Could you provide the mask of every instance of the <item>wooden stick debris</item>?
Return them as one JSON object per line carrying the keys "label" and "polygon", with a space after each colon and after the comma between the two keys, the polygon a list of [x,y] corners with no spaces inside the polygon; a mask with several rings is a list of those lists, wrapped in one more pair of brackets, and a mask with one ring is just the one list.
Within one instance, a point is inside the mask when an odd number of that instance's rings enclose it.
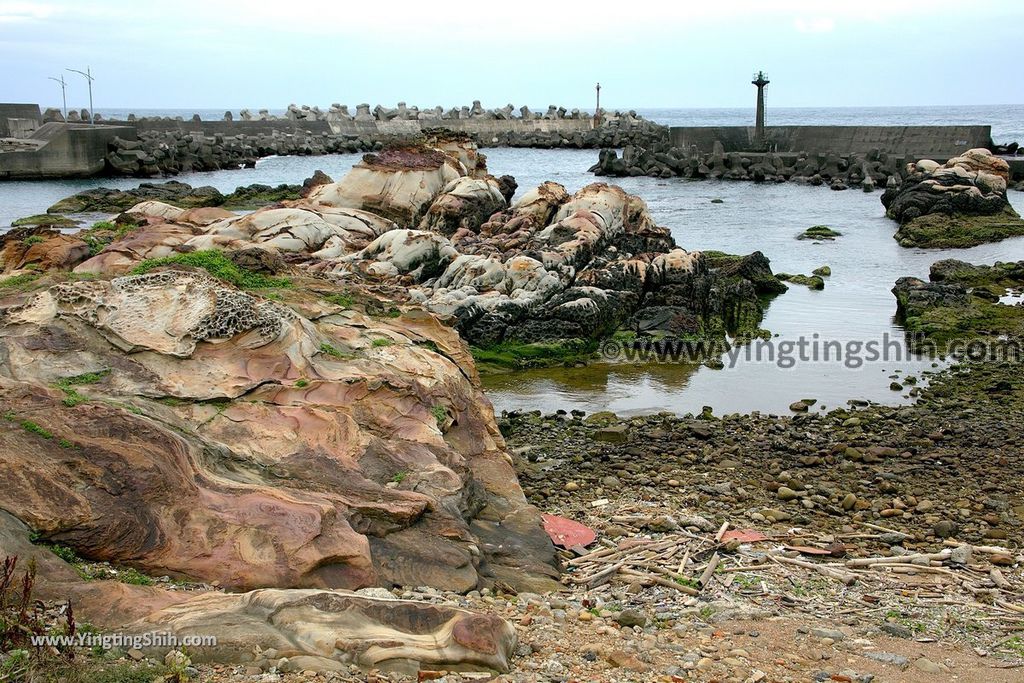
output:
{"label": "wooden stick debris", "polygon": [[720,558],[719,553],[715,552],[705,568],[704,571],[698,581],[702,589],[707,587],[712,577],[720,562]]}

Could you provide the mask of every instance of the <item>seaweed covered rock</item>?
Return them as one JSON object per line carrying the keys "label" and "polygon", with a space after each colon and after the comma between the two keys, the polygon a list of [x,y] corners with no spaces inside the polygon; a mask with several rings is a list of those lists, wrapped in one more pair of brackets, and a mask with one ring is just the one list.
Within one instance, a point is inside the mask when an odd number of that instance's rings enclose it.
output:
{"label": "seaweed covered rock", "polygon": [[976,338],[1010,335],[1018,337],[1024,333],[1024,307],[1015,304],[1024,285],[1024,262],[1008,263],[998,262],[992,266],[971,264],[956,260],[948,259],[934,263],[930,269],[929,282],[911,277],[900,278],[892,290],[897,300],[897,316],[903,323],[910,337],[919,341],[942,345],[954,340],[970,340]]}
{"label": "seaweed covered rock", "polygon": [[[142,183],[136,188],[121,190],[101,187],[83,191],[59,201],[46,209],[49,214],[105,213],[114,214],[126,211],[143,202],[149,201],[158,202],[180,209],[223,206],[234,210],[251,210],[288,200],[298,199],[302,188],[297,185],[282,184],[277,186],[254,184],[239,187],[227,195],[210,186],[194,187],[186,183],[173,180],[161,183]],[[309,180],[323,180],[315,177]]]}
{"label": "seaweed covered rock", "polygon": [[887,216],[901,224],[894,237],[902,246],[933,247],[967,247],[1024,234],[1024,222],[1008,202],[1006,193],[1010,175],[1008,163],[983,149],[974,149],[950,160],[944,166],[927,160],[907,165],[907,177],[900,186],[888,188],[881,198]]}
{"label": "seaweed covered rock", "polygon": [[120,213],[141,202],[149,200],[157,201],[183,208],[199,206],[218,206],[224,202],[224,195],[212,187],[204,187],[194,188],[188,184],[175,181],[169,181],[162,183],[142,183],[136,189],[120,190],[105,188],[97,188],[83,191],[59,201],[47,209],[48,213],[64,214],[73,213]]}

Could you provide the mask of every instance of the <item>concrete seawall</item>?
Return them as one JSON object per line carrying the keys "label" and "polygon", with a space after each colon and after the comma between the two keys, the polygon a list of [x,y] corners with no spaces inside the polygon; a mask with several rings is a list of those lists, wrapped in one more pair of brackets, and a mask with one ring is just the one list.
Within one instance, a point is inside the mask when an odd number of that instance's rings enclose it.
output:
{"label": "concrete seawall", "polygon": [[[917,158],[930,158],[944,161],[972,148],[991,148],[991,126],[769,126],[765,132],[765,151],[784,153],[833,153],[843,156],[868,153],[875,149],[889,154]],[[672,146],[686,148],[697,147],[699,152],[712,153],[716,140],[721,143],[725,153],[757,150],[753,127],[728,127],[671,127],[670,136]]]}
{"label": "concrete seawall", "polygon": [[104,121],[107,125],[134,125],[139,133],[160,132],[185,132],[209,135],[264,135],[305,133],[315,135],[347,135],[370,138],[415,136],[426,130],[441,128],[476,136],[485,137],[506,134],[559,133],[567,135],[594,129],[593,119],[449,119],[439,120],[431,119],[411,120],[395,119],[386,121],[374,120],[367,121],[338,119],[318,120],[292,120],[288,119],[227,121],[154,119],[144,118],[132,122]]}
{"label": "concrete seawall", "polygon": [[109,144],[116,138],[131,141],[136,140],[136,130],[132,127],[45,123],[23,142],[24,149],[0,153],[0,179],[17,178],[68,178],[93,176],[104,171]]}
{"label": "concrete seawall", "polygon": [[38,106],[34,104],[0,103],[0,138],[27,138],[44,123]]}

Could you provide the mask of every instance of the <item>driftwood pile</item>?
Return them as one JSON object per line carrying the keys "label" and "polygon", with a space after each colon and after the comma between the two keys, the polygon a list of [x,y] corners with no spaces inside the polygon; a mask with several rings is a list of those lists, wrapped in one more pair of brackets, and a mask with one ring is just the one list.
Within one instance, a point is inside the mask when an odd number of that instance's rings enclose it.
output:
{"label": "driftwood pile", "polygon": [[[938,606],[991,629],[1009,634],[1000,643],[1024,637],[1024,584],[1020,571],[1024,557],[1007,548],[948,540],[930,552],[911,552],[898,543],[911,538],[904,533],[865,522],[859,523],[864,532],[816,536],[795,528],[782,535],[768,535],[752,530],[731,530],[728,522],[714,530],[700,517],[693,526],[680,519],[676,529],[652,533],[649,515],[618,515],[610,521],[632,533],[615,541],[602,537],[589,549],[578,547],[566,549],[564,583],[579,590],[600,592],[616,584],[656,585],[683,593],[693,605],[702,600],[736,601],[740,596],[761,607],[796,610],[819,614],[875,616],[883,618],[911,607],[925,611]],[[881,546],[882,552],[865,552],[866,547]]]}

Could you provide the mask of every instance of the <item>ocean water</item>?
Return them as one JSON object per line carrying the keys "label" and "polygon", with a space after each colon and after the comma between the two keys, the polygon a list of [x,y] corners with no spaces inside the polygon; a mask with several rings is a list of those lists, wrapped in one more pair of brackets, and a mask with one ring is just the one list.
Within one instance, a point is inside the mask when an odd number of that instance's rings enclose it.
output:
{"label": "ocean water", "polygon": [[[1002,144],[1016,141],[1024,144],[1024,105],[874,107],[772,108],[769,103],[766,114],[769,125],[991,125],[994,142]],[[638,114],[667,126],[720,126],[753,125],[754,112],[752,108],[675,108],[637,109]],[[125,119],[130,112],[140,116],[180,116],[189,120],[195,113],[205,120],[220,120],[227,109],[168,109],[100,108],[96,112],[106,118]],[[267,108],[272,115],[283,116],[285,108]],[[547,105],[530,108],[534,111],[547,111]],[[261,107],[248,107],[252,113],[258,112]],[[237,119],[240,107],[231,111]],[[322,110],[327,110],[329,106],[320,105]],[[350,112],[356,108],[350,104]]]}
{"label": "ocean water", "polygon": [[[931,263],[947,257],[978,263],[1024,259],[1024,237],[964,250],[902,249],[892,238],[896,225],[884,217],[879,193],[837,192],[802,185],[644,178],[620,178],[614,182],[645,199],[656,222],[670,228],[678,244],[689,250],[714,249],[735,253],[764,252],[776,272],[807,273],[824,264],[833,269],[823,292],[795,285],[769,304],[763,326],[777,335],[775,342],[837,342],[848,350],[850,343],[886,343],[891,350],[888,358],[852,367],[848,357],[830,362],[802,362],[783,368],[779,357],[739,358],[720,370],[676,363],[657,364],[599,363],[580,369],[557,368],[486,377],[484,386],[497,409],[577,409],[640,413],[666,410],[682,414],[710,406],[719,414],[736,411],[786,412],[788,404],[803,398],[819,399],[815,410],[860,398],[894,405],[909,400],[906,391],[891,391],[892,378],[932,369],[932,360],[909,357],[901,330],[894,320],[895,300],[889,289],[903,275],[926,277]],[[491,172],[516,176],[520,194],[546,180],[558,181],[572,192],[596,180],[586,169],[597,160],[594,150],[497,149],[485,150]],[[186,174],[177,178],[194,186],[209,185],[225,192],[249,183],[299,183],[319,168],[339,180],[362,155],[350,154],[315,157],[278,157],[263,159],[252,169]],[[69,181],[0,182],[0,226],[17,217],[41,212],[60,198],[89,187],[135,187],[137,179],[90,179]],[[795,236],[808,227],[826,223],[844,234],[833,242],[797,241]],[[1017,211],[1024,212],[1024,193],[1009,193]]]}

